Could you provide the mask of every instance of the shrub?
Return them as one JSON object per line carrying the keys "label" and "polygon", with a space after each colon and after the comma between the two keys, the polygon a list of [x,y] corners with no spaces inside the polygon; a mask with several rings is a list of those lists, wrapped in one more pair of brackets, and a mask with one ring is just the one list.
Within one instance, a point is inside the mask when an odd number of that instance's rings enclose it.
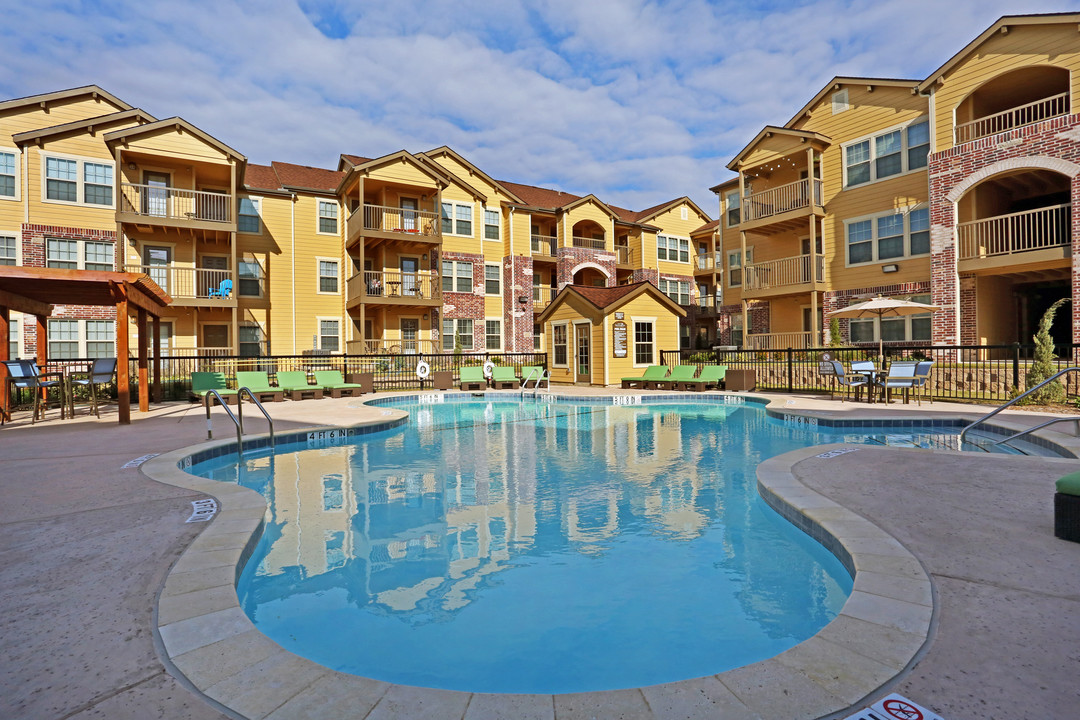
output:
{"label": "shrub", "polygon": [[833,347],[833,348],[842,346],[842,339],[839,324],[839,319],[835,317],[831,319],[829,327],[829,347]]}
{"label": "shrub", "polygon": [[[1060,306],[1069,301],[1068,297],[1060,299],[1051,305],[1039,321],[1038,331],[1034,337],[1035,346],[1034,361],[1026,375],[1026,384],[1029,390],[1053,375],[1056,369],[1054,363],[1054,344],[1050,331],[1056,311]],[[1050,383],[1026,398],[1024,402],[1043,404],[1064,402],[1066,395],[1064,387],[1058,380]]]}

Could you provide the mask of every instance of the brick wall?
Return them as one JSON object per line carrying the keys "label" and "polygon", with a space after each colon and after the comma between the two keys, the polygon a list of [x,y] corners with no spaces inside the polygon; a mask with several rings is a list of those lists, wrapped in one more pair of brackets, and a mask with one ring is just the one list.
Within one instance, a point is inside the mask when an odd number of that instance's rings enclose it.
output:
{"label": "brick wall", "polygon": [[[824,323],[824,341],[827,342],[829,337],[828,329],[831,322],[828,314],[878,295],[889,297],[903,295],[925,294],[932,291],[931,282],[911,282],[832,291],[825,291],[822,304]],[[841,336],[845,343],[849,343],[849,321],[845,318],[839,318],[839,325]]]}
{"label": "brick wall", "polygon": [[[531,352],[533,343],[532,336],[534,313],[534,300],[532,291],[533,279],[533,258],[526,256],[511,256],[503,259],[502,263],[504,322],[504,351],[509,352]],[[525,298],[527,303],[520,303],[519,298]]]}
{"label": "brick wall", "polygon": [[604,250],[597,250],[588,248],[564,247],[557,249],[557,281],[559,290],[567,284],[573,284],[574,269],[585,263],[599,266],[607,275],[607,286],[616,286],[616,256]]}

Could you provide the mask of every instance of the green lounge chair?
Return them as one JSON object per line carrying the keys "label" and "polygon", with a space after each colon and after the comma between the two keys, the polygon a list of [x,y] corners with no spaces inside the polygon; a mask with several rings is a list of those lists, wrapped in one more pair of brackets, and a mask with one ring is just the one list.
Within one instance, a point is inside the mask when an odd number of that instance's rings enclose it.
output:
{"label": "green lounge chair", "polygon": [[210,390],[216,390],[227,404],[238,405],[237,391],[228,389],[224,373],[218,372],[193,372],[191,375],[192,395],[196,396],[203,403]]}
{"label": "green lounge chair", "polygon": [[237,371],[236,376],[237,388],[247,388],[255,398],[262,402],[268,401],[279,402],[284,401],[284,395],[281,389],[270,386],[267,372],[251,371]]}
{"label": "green lounge chair", "polygon": [[460,368],[460,384],[459,386],[461,390],[478,390],[487,388],[487,380],[484,376],[482,367],[478,366],[464,366]]}
{"label": "green lounge chair", "polygon": [[638,377],[621,378],[622,389],[636,388],[641,389],[649,389],[656,383],[663,380],[668,374],[668,369],[666,365],[648,366],[642,376]]}
{"label": "green lounge chair", "polygon": [[518,389],[521,383],[515,374],[512,366],[494,366],[491,379],[492,385],[495,389]]}
{"label": "green lounge chair", "polygon": [[355,397],[362,395],[363,389],[360,384],[352,383],[346,383],[340,371],[334,370],[318,370],[314,372],[315,384],[331,394],[331,398],[339,398],[344,396]]}
{"label": "green lounge chair", "polygon": [[522,384],[531,383],[535,386],[544,373],[544,368],[539,366],[522,366],[520,371],[519,378]]}
{"label": "green lounge chair", "polygon": [[307,371],[282,371],[277,373],[277,379],[278,389],[293,400],[301,400],[306,395],[314,399],[321,399],[324,394],[323,388],[308,384]]}
{"label": "green lounge chair", "polygon": [[724,385],[724,381],[728,367],[723,365],[706,365],[701,367],[698,377],[693,380],[688,382],[684,382],[684,389],[692,389],[689,387],[692,383],[694,391],[702,391],[711,387],[719,389]]}
{"label": "green lounge chair", "polygon": [[677,365],[667,377],[662,380],[655,383],[657,389],[679,390],[683,383],[693,381],[697,370],[697,365]]}

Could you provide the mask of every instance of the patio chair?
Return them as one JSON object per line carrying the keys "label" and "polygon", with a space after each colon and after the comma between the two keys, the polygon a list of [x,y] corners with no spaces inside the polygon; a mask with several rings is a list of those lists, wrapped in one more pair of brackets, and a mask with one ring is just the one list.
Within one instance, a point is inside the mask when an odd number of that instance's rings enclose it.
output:
{"label": "patio chair", "polygon": [[668,374],[668,367],[663,365],[648,366],[642,376],[638,377],[621,378],[621,385],[623,389],[635,388],[642,389],[650,389],[656,383],[665,379]]}
{"label": "patio chair", "polygon": [[346,383],[340,371],[334,370],[318,370],[314,372],[315,384],[331,394],[331,398],[340,398],[344,396],[357,397],[363,394],[363,388],[360,384],[354,383]]}
{"label": "patio chair", "polygon": [[876,383],[883,390],[886,403],[890,402],[892,389],[901,389],[904,403],[909,401],[909,392],[914,388],[916,363],[895,361],[890,364],[887,375]]}
{"label": "patio chair", "polygon": [[518,389],[521,383],[515,374],[512,366],[493,366],[491,382],[494,389]]}
{"label": "patio chair", "polygon": [[852,373],[858,373],[864,375],[869,382],[873,382],[877,373],[877,369],[872,361],[865,360],[863,361],[852,361],[850,365]]}
{"label": "patio chair", "polygon": [[728,366],[706,365],[701,368],[700,372],[696,378],[681,383],[683,389],[690,391],[703,391],[709,388],[710,386],[719,389],[723,382]]}
{"label": "patio chair", "polygon": [[313,399],[322,399],[324,394],[323,388],[308,384],[307,371],[280,371],[276,375],[278,389],[292,400],[302,400],[305,396],[309,396]]}
{"label": "patio chair", "polygon": [[464,366],[460,368],[460,379],[459,386],[460,390],[475,390],[486,389],[488,384],[481,366]]}
{"label": "patio chair", "polygon": [[29,389],[33,398],[33,404],[32,425],[38,418],[44,419],[47,408],[48,398],[47,393],[49,389],[55,388],[60,391],[59,401],[61,412],[61,418],[65,416],[66,399],[62,380],[42,380],[36,362],[25,360],[3,361],[9,375],[8,382],[16,389]]}
{"label": "patio chair", "polygon": [[538,380],[544,375],[544,368],[540,366],[522,366],[520,370],[519,380],[523,384],[530,381],[534,386],[538,384]]}
{"label": "patio chair", "polygon": [[268,401],[279,402],[284,401],[284,393],[281,389],[270,386],[267,372],[251,371],[238,371],[236,374],[237,388],[247,388],[255,398],[262,402]]}
{"label": "patio chair", "polygon": [[[238,405],[237,391],[228,389],[224,373],[199,371],[191,373],[192,395],[204,402],[210,390],[216,390],[226,404]],[[214,402],[218,401],[214,397]]]}
{"label": "patio chair", "polygon": [[[933,359],[928,361],[921,361],[916,364],[914,389],[919,391],[917,397],[925,394],[932,405],[933,399],[933,394],[930,389],[929,379],[934,363]],[[921,406],[921,399],[919,403]]]}
{"label": "patio chair", "polygon": [[232,289],[232,279],[226,279],[221,281],[218,287],[209,289],[208,298],[218,298],[227,299],[231,295]]}
{"label": "patio chair", "polygon": [[697,365],[679,365],[672,369],[670,374],[665,378],[656,382],[655,385],[656,389],[679,390],[681,385],[685,382],[693,381],[697,372]]}
{"label": "patio chair", "polygon": [[100,418],[96,387],[100,384],[104,385],[112,381],[117,369],[117,358],[96,358],[89,371],[81,373],[74,373],[69,378],[71,415],[74,416],[74,388],[79,387],[90,387],[91,411],[96,417]]}
{"label": "patio chair", "polygon": [[[854,391],[856,401],[858,401],[863,390],[869,387],[870,382],[866,374],[862,372],[847,372],[840,361],[832,360],[831,362],[837,383],[843,388],[843,393],[840,400],[843,401]],[[830,397],[833,397],[834,393],[832,388],[830,388]]]}

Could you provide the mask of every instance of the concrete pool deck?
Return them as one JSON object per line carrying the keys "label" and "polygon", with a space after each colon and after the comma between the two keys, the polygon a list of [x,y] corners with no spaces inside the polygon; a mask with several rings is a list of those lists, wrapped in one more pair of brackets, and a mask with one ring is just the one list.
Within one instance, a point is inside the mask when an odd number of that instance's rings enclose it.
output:
{"label": "concrete pool deck", "polygon": [[[208,635],[185,631],[184,622],[222,612],[220,589],[262,513],[257,505],[221,500],[247,517],[220,516],[200,538],[207,524],[185,524],[193,501],[206,494],[158,483],[123,465],[143,455],[194,445],[205,438],[205,418],[199,407],[174,403],[135,417],[132,427],[117,427],[114,415],[33,425],[22,419],[0,430],[0,522],[5,528],[0,543],[0,649],[0,717],[238,717],[193,689],[199,685],[251,717],[725,717],[816,717],[831,706],[843,718],[848,705],[895,689],[949,719],[986,717],[1066,717],[1076,708],[1080,595],[1080,546],[1052,538],[1052,480],[1077,466],[1077,461],[864,447],[828,460],[802,450],[762,464],[758,480],[777,489],[802,486],[787,495],[824,520],[833,500],[897,539],[865,546],[881,557],[911,550],[930,579],[936,610],[931,616],[925,588],[902,580],[911,563],[893,559],[894,571],[866,573],[865,601],[894,596],[892,608],[873,602],[845,621],[845,648],[825,637],[815,647],[805,642],[768,667],[747,667],[717,677],[615,693],[513,698],[400,688],[359,678],[345,678],[350,686],[315,701],[307,688],[323,689],[339,675],[292,656],[257,634],[213,635],[246,619],[221,614],[201,622]],[[822,417],[978,416],[984,409],[963,405],[875,406],[769,393],[775,408]],[[272,405],[278,431],[324,424],[330,415],[344,425],[385,419],[384,408],[365,408],[348,399]],[[185,679],[154,643],[158,623],[177,657],[201,653],[212,657]],[[203,561],[165,591],[170,570],[187,548],[211,540]],[[1041,415],[1019,412],[1001,416],[1020,427],[1037,423]],[[236,439],[222,410],[216,409],[217,437]],[[779,707],[743,702],[771,697],[798,709],[778,716]],[[1051,430],[1044,435],[1076,448],[1076,438]],[[265,430],[263,420],[249,413],[249,432]],[[924,644],[908,621],[924,625]],[[875,648],[856,644],[877,637]]]}

